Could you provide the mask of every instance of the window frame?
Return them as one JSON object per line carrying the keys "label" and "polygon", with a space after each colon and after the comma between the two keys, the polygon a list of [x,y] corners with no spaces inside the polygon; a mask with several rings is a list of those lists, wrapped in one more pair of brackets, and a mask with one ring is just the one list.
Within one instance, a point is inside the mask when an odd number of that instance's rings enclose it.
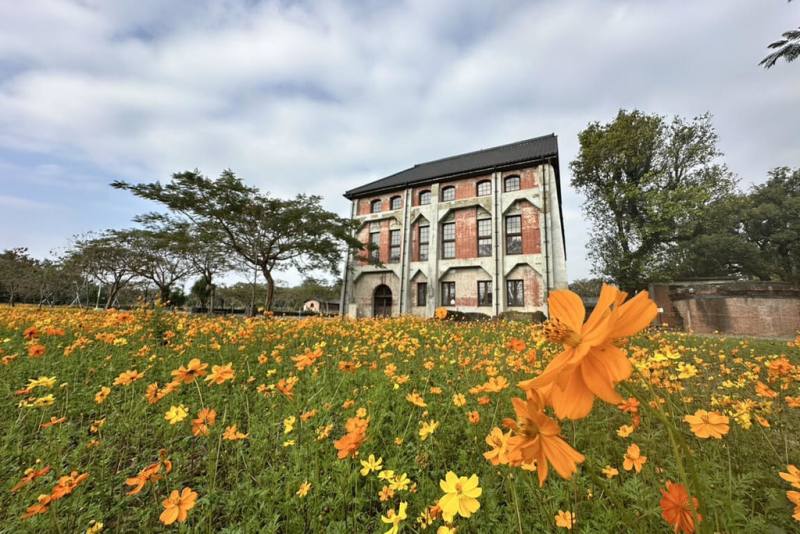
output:
{"label": "window frame", "polygon": [[[380,213],[382,210],[382,199],[375,199],[371,201],[370,202],[370,213],[374,214],[375,213]],[[376,210],[375,208],[377,205],[378,209]]]}
{"label": "window frame", "polygon": [[[423,190],[418,193],[418,197],[419,205],[430,205],[432,200],[431,190]],[[423,200],[423,195],[427,195],[427,200],[425,203]]]}
{"label": "window frame", "polygon": [[[524,279],[510,279],[506,281],[506,303],[507,307],[525,307],[524,283]],[[520,290],[520,296],[521,298],[518,302],[515,298],[512,304],[511,294],[512,296],[511,290],[512,284],[519,284]],[[516,297],[515,292],[514,295]]]}
{"label": "window frame", "polygon": [[[390,229],[389,234],[389,263],[399,263],[401,258],[400,257],[401,253],[400,250],[401,246],[401,242],[400,229]],[[395,236],[396,238],[396,244],[395,241]]]}
{"label": "window frame", "polygon": [[416,307],[423,307],[427,305],[427,282],[416,282]]}
{"label": "window frame", "polygon": [[[504,192],[513,192],[521,190],[521,177],[518,175],[511,175],[503,178]],[[513,188],[509,188],[509,182],[516,179],[516,186]]]}
{"label": "window frame", "polygon": [[[401,209],[402,205],[402,200],[400,196],[396,195],[397,196],[392,196],[389,201],[390,205],[390,210],[396,210]],[[396,208],[395,206],[395,200],[397,204]]]}
{"label": "window frame", "polygon": [[[441,224],[441,240],[442,246],[441,259],[456,259],[456,226],[455,222],[445,222]],[[445,230],[446,226],[448,228],[452,227],[452,238],[448,238]],[[448,256],[446,253],[449,244],[452,244],[452,255]]]}
{"label": "window frame", "polygon": [[[375,248],[370,248],[369,253],[369,258],[371,261],[380,262],[380,239],[381,231],[379,227],[376,231],[370,226],[369,237],[369,242],[370,246],[375,245]],[[378,237],[376,242],[375,237]]]}
{"label": "window frame", "polygon": [[[523,254],[522,220],[522,216],[520,214],[506,215],[504,221],[505,251],[505,255],[516,255]],[[509,220],[515,218],[519,220],[518,231],[513,232],[509,232]],[[519,251],[510,251],[509,245],[512,238],[516,238],[519,238]]]}
{"label": "window frame", "polygon": [[[456,200],[456,190],[455,186],[446,186],[441,189],[440,196],[442,202],[448,202]],[[449,197],[451,193],[452,198],[446,198],[446,193]]]}
{"label": "window frame", "polygon": [[[492,193],[491,180],[483,180],[476,183],[476,196],[480,197],[485,196],[490,196]],[[488,192],[481,194],[481,186],[485,184],[488,186]]]}
{"label": "window frame", "polygon": [[[441,284],[441,298],[442,306],[456,306],[456,290],[454,281],[442,281]],[[447,302],[445,298],[448,296],[452,297],[452,303]]]}
{"label": "window frame", "polygon": [[[476,220],[477,248],[477,257],[492,257],[492,218],[482,218]],[[481,240],[488,240],[488,254],[481,254]],[[481,234],[481,222],[489,223],[488,234]]]}
{"label": "window frame", "polygon": [[[418,251],[417,249],[419,261],[429,261],[429,251],[430,229],[430,225],[426,224],[427,225],[418,225]],[[422,232],[424,228],[426,232],[425,240],[423,242],[422,236]],[[424,255],[423,252],[423,244],[424,246]]]}
{"label": "window frame", "polygon": [[[493,305],[493,300],[492,281],[480,280],[477,283],[477,307],[489,307]],[[481,300],[481,286],[483,286],[489,290],[484,293],[484,297],[488,295],[488,299]]]}

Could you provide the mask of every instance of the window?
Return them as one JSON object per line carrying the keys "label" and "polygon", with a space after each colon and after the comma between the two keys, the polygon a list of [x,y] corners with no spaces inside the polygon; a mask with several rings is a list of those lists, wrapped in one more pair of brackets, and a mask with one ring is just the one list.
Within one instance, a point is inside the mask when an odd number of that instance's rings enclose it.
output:
{"label": "window", "polygon": [[401,197],[399,196],[395,196],[390,199],[390,209],[392,210],[396,210],[401,208]]}
{"label": "window", "polygon": [[441,201],[451,201],[455,200],[455,187],[451,186],[447,186],[442,189],[441,194]]}
{"label": "window", "polygon": [[429,226],[425,225],[419,227],[419,238],[418,243],[419,249],[418,251],[419,261],[427,261],[429,256]]}
{"label": "window", "polygon": [[426,306],[427,294],[427,283],[417,283],[417,306]]}
{"label": "window", "polygon": [[506,280],[507,292],[507,305],[510,307],[520,307],[524,306],[524,285],[523,280]]}
{"label": "window", "polygon": [[491,195],[491,181],[484,181],[478,182],[477,187],[477,196],[486,196]]}
{"label": "window", "polygon": [[478,281],[478,306],[492,306],[492,281]]}
{"label": "window", "polygon": [[441,304],[444,306],[454,306],[456,302],[455,287],[455,282],[442,282],[441,286],[442,290],[441,292],[442,296]]}
{"label": "window", "polygon": [[519,215],[506,216],[505,223],[506,245],[506,254],[522,254],[521,216]]}
{"label": "window", "polygon": [[400,230],[390,230],[390,251],[389,262],[395,263],[400,261]]}
{"label": "window", "polygon": [[492,255],[492,240],[491,236],[492,226],[492,219],[479,219],[477,222],[478,229],[477,233],[478,239],[478,256],[480,257]]}
{"label": "window", "polygon": [[376,199],[371,202],[371,213],[378,213],[381,211],[382,207],[382,202],[380,199]]}
{"label": "window", "polygon": [[520,190],[520,176],[509,176],[504,179],[504,191],[507,192],[517,191]]}
{"label": "window", "polygon": [[429,191],[423,191],[419,193],[419,204],[422,205],[426,205],[431,203],[431,192]]}
{"label": "window", "polygon": [[446,223],[442,224],[442,259],[450,259],[455,258],[455,222],[451,223]]}
{"label": "window", "polygon": [[370,259],[376,262],[380,262],[380,225],[370,225],[370,249],[369,253]]}

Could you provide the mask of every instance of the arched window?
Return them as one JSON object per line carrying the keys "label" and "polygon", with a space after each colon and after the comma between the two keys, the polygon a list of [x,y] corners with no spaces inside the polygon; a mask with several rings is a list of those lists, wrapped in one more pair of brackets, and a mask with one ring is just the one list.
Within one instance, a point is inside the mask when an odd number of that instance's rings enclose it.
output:
{"label": "arched window", "polygon": [[376,199],[371,202],[371,213],[378,213],[381,211],[382,207],[382,202],[380,199]]}
{"label": "arched window", "polygon": [[487,196],[491,194],[491,181],[487,180],[477,182],[476,190],[477,196]]}
{"label": "arched window", "polygon": [[509,176],[504,179],[504,191],[507,192],[517,191],[520,190],[520,177],[515,175],[516,176]]}
{"label": "arched window", "polygon": [[426,205],[431,203],[431,192],[427,190],[419,192],[419,204],[422,205]]}
{"label": "arched window", "polygon": [[455,186],[448,186],[441,189],[441,201],[450,201],[455,200]]}
{"label": "arched window", "polygon": [[392,210],[396,210],[401,208],[401,197],[399,196],[392,196],[390,200],[390,209]]}

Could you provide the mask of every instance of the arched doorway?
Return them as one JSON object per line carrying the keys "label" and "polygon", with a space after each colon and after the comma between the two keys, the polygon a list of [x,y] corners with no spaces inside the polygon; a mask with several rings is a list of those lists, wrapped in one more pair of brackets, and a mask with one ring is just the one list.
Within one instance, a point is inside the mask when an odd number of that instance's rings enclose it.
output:
{"label": "arched doorway", "polygon": [[386,284],[381,284],[375,288],[373,295],[373,317],[386,317],[391,316],[392,300],[392,293],[390,288]]}

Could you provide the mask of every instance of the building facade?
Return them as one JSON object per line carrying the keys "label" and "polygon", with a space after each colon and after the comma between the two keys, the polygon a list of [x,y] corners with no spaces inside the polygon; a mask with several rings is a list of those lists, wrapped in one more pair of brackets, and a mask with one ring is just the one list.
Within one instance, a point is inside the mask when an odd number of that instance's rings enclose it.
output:
{"label": "building facade", "polygon": [[343,278],[341,313],[351,317],[393,316],[408,314],[431,317],[437,307],[494,316],[506,311],[545,312],[548,290],[567,286],[565,247],[562,225],[557,139],[554,134],[424,163],[344,193],[352,203],[352,217],[359,222],[358,237],[369,249],[348,257]]}

